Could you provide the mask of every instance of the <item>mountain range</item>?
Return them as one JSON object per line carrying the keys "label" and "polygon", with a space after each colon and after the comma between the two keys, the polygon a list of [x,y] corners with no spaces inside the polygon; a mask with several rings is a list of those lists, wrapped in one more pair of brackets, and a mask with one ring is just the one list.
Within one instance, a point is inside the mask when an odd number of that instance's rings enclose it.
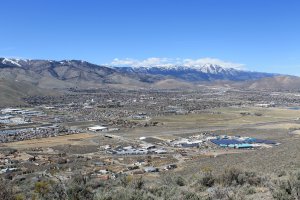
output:
{"label": "mountain range", "polygon": [[206,81],[225,80],[236,81],[240,81],[255,80],[268,77],[273,77],[276,75],[269,73],[253,72],[235,69],[236,68],[228,68],[222,67],[218,65],[208,63],[201,66],[194,67],[194,66],[189,67],[185,66],[167,66],[169,67],[164,66],[144,67],[143,66],[139,67],[122,67],[114,68],[119,71],[125,73],[130,74],[134,73],[139,75],[141,74],[156,75],[174,78],[182,80],[189,82]]}
{"label": "mountain range", "polygon": [[[79,88],[83,89],[96,88],[111,87],[127,89],[152,88],[161,89],[194,88],[205,84],[210,85],[224,83],[228,86],[255,89],[289,89],[291,88],[296,89],[300,84],[300,78],[291,76],[274,74],[270,73],[254,72],[225,67],[208,63],[201,66],[155,66],[125,67],[115,67],[93,64],[85,61],[77,60],[64,60],[60,61],[50,60],[39,60],[17,59],[0,58],[0,84],[1,94],[4,90],[8,94],[12,93],[19,99],[25,95],[40,94],[54,90],[63,92],[65,89],[74,88]],[[22,89],[21,93],[16,85],[26,86],[27,90]]]}
{"label": "mountain range", "polygon": [[110,67],[93,64],[85,61],[75,60],[64,60],[60,61],[48,60],[30,60],[14,59],[0,58],[0,69],[1,71],[0,78],[7,78],[11,80],[23,81],[27,81],[37,86],[44,88],[89,87],[100,87],[104,85],[117,84],[126,84],[139,86],[143,86],[167,79],[174,79],[191,83],[207,81],[223,80],[234,81],[244,81],[255,80],[268,77],[274,77],[275,74],[252,72],[240,70],[232,68],[226,68],[216,65],[210,64],[206,64],[200,67],[173,66],[137,67]]}

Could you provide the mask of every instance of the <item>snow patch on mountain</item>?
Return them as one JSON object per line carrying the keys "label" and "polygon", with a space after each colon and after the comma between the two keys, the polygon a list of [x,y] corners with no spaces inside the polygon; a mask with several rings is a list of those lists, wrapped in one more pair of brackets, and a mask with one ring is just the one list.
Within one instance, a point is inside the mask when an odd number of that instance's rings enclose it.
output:
{"label": "snow patch on mountain", "polygon": [[21,64],[19,64],[20,59],[11,59],[5,58],[0,62],[3,64],[9,65],[13,65],[16,66],[21,67]]}
{"label": "snow patch on mountain", "polygon": [[230,68],[226,68],[218,65],[207,63],[201,66],[175,66],[177,65],[169,66],[136,66],[131,68],[135,71],[140,71],[145,70],[143,71],[152,70],[171,71],[187,71],[192,70],[209,74],[231,74],[237,71],[244,71],[240,69]]}
{"label": "snow patch on mountain", "polygon": [[107,65],[117,67],[124,67],[141,68],[139,67],[148,68],[158,68],[175,69],[179,67],[184,68],[191,68],[198,69],[203,68],[204,71],[206,67],[210,69],[208,70],[212,70],[209,68],[214,68],[214,66],[218,66],[224,68],[244,69],[244,64],[237,63],[226,61],[220,60],[222,59],[212,58],[187,59],[177,58],[162,58],[152,57],[150,58],[143,59],[141,60],[128,58],[122,59],[115,58],[111,63],[105,65]]}

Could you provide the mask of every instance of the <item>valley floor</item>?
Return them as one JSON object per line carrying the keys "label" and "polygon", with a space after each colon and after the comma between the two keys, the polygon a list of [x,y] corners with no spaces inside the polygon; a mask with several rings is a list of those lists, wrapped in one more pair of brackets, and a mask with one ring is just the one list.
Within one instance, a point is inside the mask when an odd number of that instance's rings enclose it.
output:
{"label": "valley floor", "polygon": [[[187,192],[196,198],[215,199],[219,193],[221,199],[240,199],[280,199],[279,195],[289,195],[274,192],[274,188],[280,187],[277,180],[289,180],[291,174],[295,174],[300,167],[300,158],[298,153],[300,149],[300,137],[298,133],[300,128],[300,110],[295,108],[295,104],[288,106],[261,107],[255,104],[233,105],[231,101],[225,106],[219,105],[211,108],[190,110],[189,107],[198,103],[169,107],[168,103],[156,97],[160,105],[166,105],[163,109],[153,110],[149,107],[144,108],[145,102],[133,103],[121,106],[114,101],[106,103],[108,107],[101,103],[95,105],[93,101],[88,103],[68,104],[64,106],[51,105],[20,109],[25,113],[36,113],[41,116],[31,118],[33,124],[8,125],[0,130],[8,133],[9,142],[2,142],[0,148],[1,177],[4,182],[11,184],[14,191],[28,199],[35,195],[42,199],[44,194],[36,188],[38,184],[45,184],[49,191],[56,184],[70,184],[79,175],[88,179],[89,189],[94,199],[102,199],[95,194],[100,191],[102,195],[111,195],[96,183],[128,191],[132,195],[137,195],[133,191],[141,195],[152,195],[154,199],[167,199],[153,192],[153,188],[164,187],[166,193],[171,192],[171,186],[178,189],[178,199],[186,198]],[[270,144],[262,144],[243,149],[219,146],[212,142],[212,138],[239,140],[245,138],[252,138],[275,142]],[[134,186],[142,176],[144,187],[137,190],[129,187]],[[105,127],[105,131],[94,132],[89,129],[96,125]],[[27,137],[19,141],[15,135],[20,133],[7,131],[23,130],[22,137]],[[228,176],[237,176],[243,177],[243,181],[233,178],[232,182],[228,183]],[[55,126],[50,122],[54,119],[59,121],[59,126]],[[213,183],[203,182],[207,179],[212,179]],[[11,114],[21,118],[21,114]],[[34,126],[33,133],[29,127]],[[148,98],[142,95],[143,101]],[[245,190],[249,186],[251,191]],[[64,186],[69,191],[69,186]],[[42,137],[38,137],[41,131]]]}

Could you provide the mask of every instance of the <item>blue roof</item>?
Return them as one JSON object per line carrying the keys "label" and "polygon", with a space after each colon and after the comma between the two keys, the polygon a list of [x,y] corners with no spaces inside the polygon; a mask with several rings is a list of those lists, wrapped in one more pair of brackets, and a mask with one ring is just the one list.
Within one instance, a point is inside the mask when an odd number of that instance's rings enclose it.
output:
{"label": "blue roof", "polygon": [[276,144],[276,142],[275,141],[267,140],[259,139],[255,139],[254,142],[257,143],[271,144]]}
{"label": "blue roof", "polygon": [[250,144],[244,143],[242,144],[229,144],[228,147],[233,148],[250,148],[254,147]]}
{"label": "blue roof", "polygon": [[233,139],[213,139],[210,141],[217,145],[223,145],[238,144],[242,144],[243,142]]}
{"label": "blue roof", "polygon": [[247,143],[242,143],[244,144],[238,144],[237,143],[236,148],[252,148],[253,146],[252,145]]}
{"label": "blue roof", "polygon": [[255,143],[271,144],[273,145],[277,143],[275,141],[252,138],[249,138],[244,141],[240,141],[235,139],[215,139],[209,140],[213,143],[222,147],[242,148],[249,148],[253,147],[252,144]]}

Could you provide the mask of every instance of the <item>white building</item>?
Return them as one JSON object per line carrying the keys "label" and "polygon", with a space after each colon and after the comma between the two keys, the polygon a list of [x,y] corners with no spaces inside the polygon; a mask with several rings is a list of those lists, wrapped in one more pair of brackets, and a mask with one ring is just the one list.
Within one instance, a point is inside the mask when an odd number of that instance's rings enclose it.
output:
{"label": "white building", "polygon": [[109,129],[106,127],[97,125],[97,126],[88,127],[88,130],[95,132],[102,131],[106,131]]}

